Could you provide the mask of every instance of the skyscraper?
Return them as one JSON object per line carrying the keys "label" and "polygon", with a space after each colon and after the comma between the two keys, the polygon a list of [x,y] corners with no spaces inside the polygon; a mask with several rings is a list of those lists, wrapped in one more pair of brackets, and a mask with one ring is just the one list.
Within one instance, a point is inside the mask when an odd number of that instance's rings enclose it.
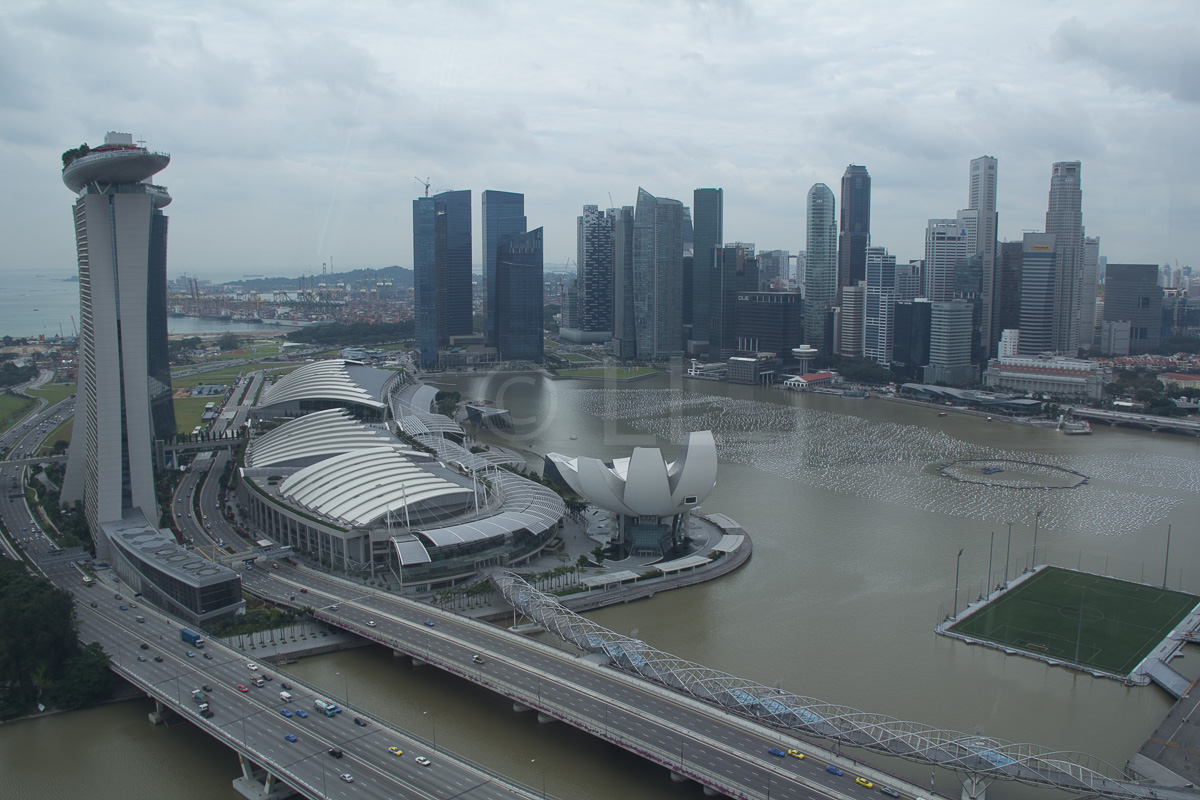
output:
{"label": "skyscraper", "polygon": [[739,294],[758,291],[758,270],[754,244],[737,242],[715,248],[710,285],[709,359],[715,361],[726,359],[737,352],[737,325],[736,321],[737,299]]}
{"label": "skyscraper", "polygon": [[1045,352],[1057,350],[1054,345],[1056,328],[1055,323],[1059,312],[1057,275],[1060,271],[1057,266],[1059,251],[1056,245],[1056,235],[1048,233],[1025,233],[1023,239],[1021,262],[1021,284],[1019,354],[1023,356],[1037,356]]}
{"label": "skyscraper", "polygon": [[613,229],[616,213],[600,211],[596,205],[585,205],[581,216],[577,217],[577,254],[576,309],[570,325],[559,332],[570,341],[586,343],[607,341],[613,337],[614,307],[614,272]]}
{"label": "skyscraper", "polygon": [[448,345],[450,336],[469,335],[472,331],[472,275],[471,190],[452,191],[415,199],[413,205],[414,293],[416,339],[422,367],[431,368],[437,365],[437,348]]}
{"label": "skyscraper", "polygon": [[491,190],[486,190],[481,194],[483,254],[482,288],[485,299],[485,338],[488,346],[496,346],[495,316],[496,312],[495,277],[497,250],[506,238],[526,231],[527,222],[524,212],[524,194]]}
{"label": "skyscraper", "polygon": [[80,300],[78,395],[74,434],[61,496],[66,504],[80,500],[99,556],[108,560],[131,592],[197,624],[231,615],[243,606],[238,574],[188,553],[160,531],[154,471],[154,441],[175,436],[167,346],[166,305],[167,219],[161,209],[172,201],[166,189],[148,181],[170,163],[170,156],[134,143],[131,134],[109,132],[101,146],[91,151],[85,146],[63,154],[63,182],[78,195],[74,209]]}
{"label": "skyscraper", "polygon": [[928,221],[925,239],[924,296],[934,302],[946,302],[955,297],[956,274],[965,264],[968,254],[974,253],[974,226],[975,212],[959,212],[959,216],[954,219],[932,219]]}
{"label": "skyscraper", "polygon": [[[1055,352],[1074,356],[1080,344],[1079,326],[1083,293],[1084,231],[1082,218],[1081,162],[1070,162],[1053,163],[1045,231],[1056,236],[1056,273],[1054,287],[1054,316],[1051,347]],[[1022,331],[1022,348],[1025,335]]]}
{"label": "skyscraper", "polygon": [[994,355],[1000,334],[997,324],[998,305],[997,300],[996,260],[998,225],[998,215],[996,209],[998,166],[996,157],[982,156],[970,161],[968,200],[968,209],[978,211],[978,225],[976,241],[976,255],[981,261],[983,313],[982,338],[988,358]]}
{"label": "skyscraper", "polygon": [[930,339],[929,362],[925,369],[924,380],[928,383],[965,384],[977,382],[979,374],[972,362],[972,343],[971,338],[973,309],[971,304],[962,300],[952,300],[947,302],[933,302],[932,307]]}
{"label": "skyscraper", "polygon": [[862,280],[852,286],[842,287],[839,354],[846,357],[862,357],[864,353],[864,322],[866,281]]}
{"label": "skyscraper", "polygon": [[1152,264],[1108,264],[1106,272],[1106,294],[1103,319],[1110,327],[1114,323],[1127,323],[1129,331],[1128,355],[1146,354],[1159,346],[1161,338],[1163,298],[1163,289],[1158,284],[1157,266]]}
{"label": "skyscraper", "polygon": [[835,200],[832,191],[824,183],[816,183],[808,191],[806,208],[807,214],[804,307],[804,330],[805,342],[827,356],[833,342],[826,342],[825,329],[825,314],[835,301],[837,290],[837,219],[835,213]]}
{"label": "skyscraper", "polygon": [[709,321],[712,315],[710,303],[714,249],[724,244],[723,231],[723,188],[701,188],[694,190],[693,211],[693,270],[691,316],[692,324],[692,340],[706,343],[710,341]]}
{"label": "skyscraper", "polygon": [[997,261],[994,301],[995,323],[1002,337],[1004,330],[1020,330],[1023,241],[1000,243]]}
{"label": "skyscraper", "polygon": [[618,358],[629,359],[638,358],[635,323],[633,249],[634,206],[625,206],[619,209],[609,209],[609,215],[613,217],[614,324],[612,350]]}
{"label": "skyscraper", "polygon": [[847,167],[841,182],[841,208],[837,270],[838,287],[854,286],[865,279],[866,253],[870,237],[870,206],[871,180],[866,167],[852,164]]}
{"label": "skyscraper", "polygon": [[870,247],[867,252],[867,273],[864,318],[864,332],[863,355],[886,367],[892,361],[894,324],[893,313],[896,291],[896,280],[897,268],[895,255],[889,255],[884,247]]}
{"label": "skyscraper", "polygon": [[168,220],[161,209],[172,201],[166,189],[147,181],[169,164],[170,156],[137,146],[129,134],[109,132],[102,147],[64,159],[63,181],[77,195],[74,211],[79,271],[80,311],[78,387],[81,400],[76,419],[76,446],[71,448],[62,496],[65,501],[83,500],[86,517],[98,547],[109,553],[101,532],[102,523],[119,521],[127,510],[137,510],[152,524],[159,519],[153,471],[153,439],[174,437],[175,430],[167,346],[166,303],[166,265]]}
{"label": "skyscraper", "polygon": [[1080,330],[1079,347],[1084,350],[1091,349],[1097,338],[1096,323],[1097,291],[1100,243],[1099,237],[1085,237],[1082,273],[1079,332]]}
{"label": "skyscraper", "polygon": [[639,187],[634,217],[633,265],[634,315],[638,357],[653,360],[683,356],[682,328],[683,254],[683,207],[679,200],[657,198]]}
{"label": "skyscraper", "polygon": [[541,227],[532,231],[504,237],[498,248],[495,279],[496,297],[496,334],[499,357],[505,361],[522,360],[540,362],[543,356],[543,232]]}

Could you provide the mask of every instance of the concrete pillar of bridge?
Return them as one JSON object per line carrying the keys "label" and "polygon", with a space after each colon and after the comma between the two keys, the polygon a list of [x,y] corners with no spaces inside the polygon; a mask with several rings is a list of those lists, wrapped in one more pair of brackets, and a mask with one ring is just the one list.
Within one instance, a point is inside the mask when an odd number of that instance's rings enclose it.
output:
{"label": "concrete pillar of bridge", "polygon": [[707,786],[703,787],[703,792],[704,796],[711,797],[723,794],[717,790]]}
{"label": "concrete pillar of bridge", "polygon": [[239,754],[239,762],[243,774],[232,781],[233,789],[248,800],[281,800],[297,795],[297,791],[264,769],[256,765],[243,755]]}
{"label": "concrete pillar of bridge", "polygon": [[972,774],[967,774],[960,778],[962,786],[961,800],[985,800],[986,796],[986,791],[991,782],[986,780],[980,776]]}
{"label": "concrete pillar of bridge", "polygon": [[539,711],[537,715],[537,721],[542,724],[546,724],[557,721],[554,717],[551,716]]}
{"label": "concrete pillar of bridge", "polygon": [[512,705],[513,711],[520,713],[531,711],[531,707],[518,702],[514,701]]}
{"label": "concrete pillar of bridge", "polygon": [[165,723],[174,712],[168,707],[163,705],[161,701],[155,698],[155,709],[148,714],[149,721],[156,725]]}
{"label": "concrete pillar of bridge", "polygon": [[674,771],[670,771],[670,777],[671,781],[677,783],[682,783],[691,780],[686,776]]}

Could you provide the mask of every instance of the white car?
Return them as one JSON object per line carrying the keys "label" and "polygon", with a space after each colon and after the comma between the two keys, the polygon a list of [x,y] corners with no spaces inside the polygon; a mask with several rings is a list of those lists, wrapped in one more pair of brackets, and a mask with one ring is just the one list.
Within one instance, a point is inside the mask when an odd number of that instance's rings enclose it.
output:
{"label": "white car", "polygon": [[252,671],[256,671],[258,670],[258,666],[254,663],[247,663],[247,668]]}
{"label": "white car", "polygon": [[354,781],[353,776],[348,773],[343,773],[339,776],[344,782],[351,783]]}
{"label": "white car", "polygon": [[370,627],[376,627],[376,622],[373,620],[368,620],[366,624]]}
{"label": "white car", "polygon": [[431,762],[428,758],[421,756],[417,756],[415,759],[416,763],[422,766],[430,766]]}

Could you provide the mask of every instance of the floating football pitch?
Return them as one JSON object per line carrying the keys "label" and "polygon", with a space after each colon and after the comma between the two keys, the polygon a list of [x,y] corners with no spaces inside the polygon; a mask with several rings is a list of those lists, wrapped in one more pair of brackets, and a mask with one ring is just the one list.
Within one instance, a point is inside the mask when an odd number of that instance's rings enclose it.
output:
{"label": "floating football pitch", "polygon": [[1200,602],[1200,598],[1182,593],[1048,566],[951,628],[952,632],[1033,654],[1119,675],[1128,675],[1174,628]]}

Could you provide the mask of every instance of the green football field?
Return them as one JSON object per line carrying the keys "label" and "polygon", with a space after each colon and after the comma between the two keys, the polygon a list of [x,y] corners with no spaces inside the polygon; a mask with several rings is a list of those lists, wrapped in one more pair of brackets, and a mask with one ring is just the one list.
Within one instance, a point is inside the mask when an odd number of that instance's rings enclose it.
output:
{"label": "green football field", "polygon": [[1029,579],[953,627],[951,631],[1033,654],[1045,656],[1120,675],[1128,675],[1200,601],[1197,597],[1182,593],[1048,566]]}

